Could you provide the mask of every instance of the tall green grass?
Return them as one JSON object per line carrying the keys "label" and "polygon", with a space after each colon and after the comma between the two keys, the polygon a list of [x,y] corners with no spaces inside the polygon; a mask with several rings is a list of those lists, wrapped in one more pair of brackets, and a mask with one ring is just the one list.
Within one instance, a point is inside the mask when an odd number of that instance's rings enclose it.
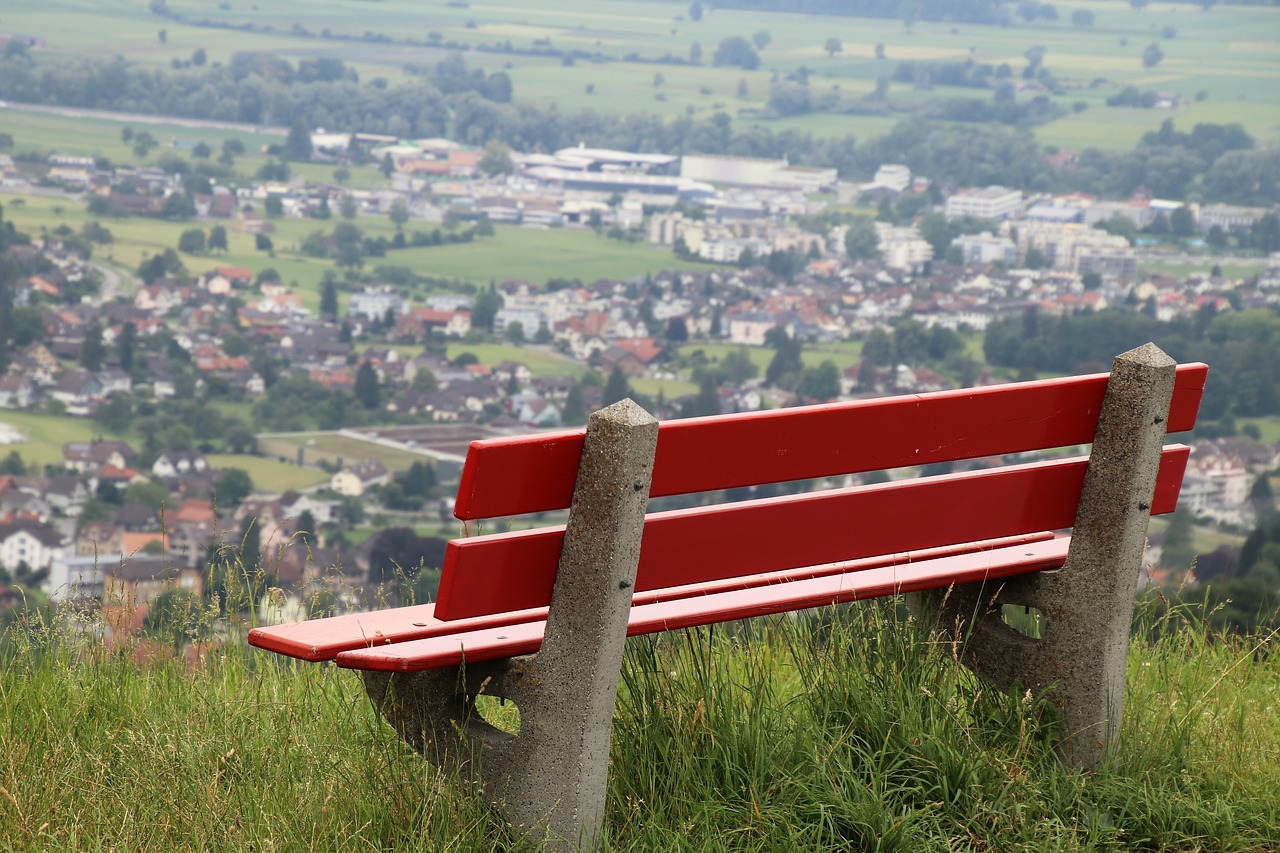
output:
{"label": "tall green grass", "polygon": [[[950,851],[1141,850],[1267,851],[1280,849],[1280,658],[1274,638],[1220,636],[1194,608],[1144,608],[1131,652],[1123,746],[1113,760],[1091,775],[1061,768],[1052,749],[1053,722],[1035,696],[998,693],[983,686],[916,622],[898,618],[892,601],[633,640],[628,649],[615,717],[606,833],[609,849]],[[5,630],[0,666],[0,850],[507,850],[525,846],[487,807],[402,745],[369,706],[356,675],[330,666],[300,664],[249,649],[236,639],[239,628],[213,604],[196,602],[173,636],[114,643],[99,638],[104,625],[95,617],[33,612]],[[183,636],[225,636],[199,658],[169,653]]]}

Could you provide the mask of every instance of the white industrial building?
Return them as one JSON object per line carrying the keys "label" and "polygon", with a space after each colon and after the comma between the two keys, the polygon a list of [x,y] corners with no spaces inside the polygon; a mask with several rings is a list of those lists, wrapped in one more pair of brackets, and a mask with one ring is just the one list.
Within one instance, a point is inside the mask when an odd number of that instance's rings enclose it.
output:
{"label": "white industrial building", "polygon": [[947,199],[944,212],[947,218],[956,218],[971,217],[996,220],[1008,218],[1018,213],[1021,208],[1023,197],[1021,191],[998,186],[988,186],[983,188],[964,190],[958,192]]}

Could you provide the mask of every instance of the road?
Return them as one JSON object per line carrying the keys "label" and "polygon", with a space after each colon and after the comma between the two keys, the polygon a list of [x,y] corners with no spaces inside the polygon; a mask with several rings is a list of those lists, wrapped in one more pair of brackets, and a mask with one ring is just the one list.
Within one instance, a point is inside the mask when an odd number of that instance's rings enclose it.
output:
{"label": "road", "polygon": [[283,137],[287,136],[288,128],[220,121],[118,112],[91,109],[22,104],[7,102],[0,109],[6,109],[18,112],[34,112],[70,118],[99,118],[139,124],[157,124],[174,125],[191,128],[198,128],[270,135]]}

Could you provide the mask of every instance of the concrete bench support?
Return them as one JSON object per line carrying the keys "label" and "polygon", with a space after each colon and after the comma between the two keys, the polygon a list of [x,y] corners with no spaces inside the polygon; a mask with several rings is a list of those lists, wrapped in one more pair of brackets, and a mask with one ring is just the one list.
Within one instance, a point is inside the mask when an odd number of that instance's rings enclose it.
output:
{"label": "concrete bench support", "polygon": [[[1039,693],[1046,690],[1061,712],[1059,750],[1065,761],[1084,768],[1093,768],[1118,741],[1123,704],[1130,627],[1160,455],[1175,379],[1175,362],[1152,343],[1117,356],[1110,375],[1077,512],[1067,559],[1061,570],[1011,579],[1000,587],[975,585],[924,593],[924,607],[942,631],[963,650],[964,662],[986,681],[1005,691],[1016,685]],[[1032,639],[1010,628],[1000,618],[1002,604],[1036,607],[1046,618],[1041,639]]]}
{"label": "concrete bench support", "polygon": [[[628,399],[590,416],[542,649],[535,655],[410,674],[364,673],[366,687],[374,704],[409,743],[440,767],[454,768],[464,780],[477,784],[513,825],[562,849],[596,849],[601,845],[612,718],[635,580],[658,433],[658,421]],[[473,701],[479,693],[507,698],[520,708],[520,734],[513,736],[489,726],[477,712]]]}

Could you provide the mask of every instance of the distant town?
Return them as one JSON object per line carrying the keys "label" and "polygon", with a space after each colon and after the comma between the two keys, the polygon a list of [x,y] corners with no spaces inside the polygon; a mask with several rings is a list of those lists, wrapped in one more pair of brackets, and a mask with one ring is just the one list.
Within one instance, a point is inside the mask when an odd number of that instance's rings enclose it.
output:
{"label": "distant town", "polygon": [[[1280,246],[1276,209],[1135,196],[1123,199],[938,184],[900,164],[884,163],[868,183],[841,182],[836,170],[793,166],[780,159],[638,153],[581,146],[544,154],[375,135],[315,132],[290,142],[338,170],[358,159],[380,164],[390,186],[368,190],[283,176],[188,194],[180,177],[157,167],[100,168],[94,158],[52,155],[37,172],[0,154],[0,187],[9,203],[34,190],[84,200],[106,225],[121,216],[189,219],[183,254],[225,248],[228,228],[270,250],[278,222],[302,217],[339,224],[308,251],[343,262],[342,227],[390,216],[400,246],[485,237],[496,226],[592,230],[623,241],[645,241],[697,266],[622,280],[540,282],[516,279],[425,295],[368,274],[327,279],[318,313],[278,277],[229,264],[195,275],[182,274],[178,253],[158,254],[138,272],[138,284],[109,285],[90,252],[96,233],[48,232],[11,242],[6,253],[24,269],[7,296],[14,317],[31,321],[21,335],[8,330],[7,371],[0,375],[0,424],[6,410],[82,418],[115,435],[169,405],[204,397],[236,404],[280,403],[270,389],[284,378],[350,401],[351,421],[323,424],[367,448],[391,447],[418,460],[391,468],[376,455],[336,457],[271,440],[272,435],[306,432],[317,420],[296,418],[310,403],[232,423],[206,448],[187,431],[150,430],[143,447],[112,437],[64,443],[61,462],[31,470],[13,453],[0,474],[0,563],[9,579],[34,581],[54,597],[136,606],[175,590],[200,594],[219,549],[249,549],[293,601],[326,584],[361,590],[385,579],[386,544],[377,533],[354,545],[345,533],[370,516],[408,527],[446,524],[457,464],[471,437],[582,424],[589,412],[630,393],[662,417],[715,414],[1005,381],[962,344],[996,322],[1028,317],[1057,318],[1121,308],[1163,321],[1280,306],[1280,252],[1234,252],[1233,244]],[[1197,442],[1181,501],[1203,523],[1245,530],[1256,521],[1256,483],[1280,466],[1280,447],[1246,434]],[[269,480],[209,462],[213,449],[325,468],[322,483],[274,491]],[[510,356],[494,362],[445,355],[449,342],[503,342],[564,360],[563,376]],[[859,358],[842,368],[801,364],[799,347],[863,342]],[[1141,272],[1191,245],[1214,270],[1184,277]],[[909,350],[877,347],[905,321],[926,339],[929,358],[898,358]],[[699,390],[674,396],[638,394],[631,383],[686,379]],[[383,251],[356,234],[347,236],[351,252]],[[1074,152],[1056,151],[1052,168],[1074,169]],[[0,425],[0,445],[23,440],[20,430]],[[689,352],[699,344],[731,348],[721,357]],[[874,218],[839,213],[854,204],[880,213]]]}

